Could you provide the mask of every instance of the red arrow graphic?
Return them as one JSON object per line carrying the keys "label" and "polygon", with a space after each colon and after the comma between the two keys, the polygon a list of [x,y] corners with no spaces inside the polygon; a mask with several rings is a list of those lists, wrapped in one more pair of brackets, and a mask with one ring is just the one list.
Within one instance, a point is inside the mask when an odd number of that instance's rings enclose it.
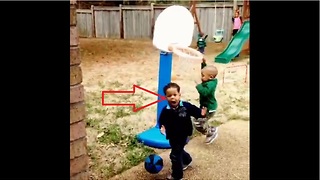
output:
{"label": "red arrow graphic", "polygon": [[[164,100],[166,100],[167,99],[163,96],[151,91],[144,88],[140,87],[136,85],[133,85],[133,89],[132,91],[118,90],[110,90],[102,91],[102,105],[105,106],[132,106],[133,112],[136,112],[154,104],[155,104]],[[136,104],[134,103],[105,103],[104,100],[104,94],[134,94],[136,90],[136,88],[140,89],[154,95],[159,97],[160,99],[156,101],[150,103],[146,105],[136,108]]]}

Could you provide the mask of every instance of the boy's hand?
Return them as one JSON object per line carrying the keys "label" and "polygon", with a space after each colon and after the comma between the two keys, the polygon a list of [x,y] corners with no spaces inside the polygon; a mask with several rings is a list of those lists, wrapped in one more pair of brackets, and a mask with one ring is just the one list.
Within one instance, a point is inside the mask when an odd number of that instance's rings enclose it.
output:
{"label": "boy's hand", "polygon": [[166,135],[165,131],[165,127],[162,125],[160,129],[161,134]]}
{"label": "boy's hand", "polygon": [[207,112],[207,108],[205,107],[204,106],[201,110],[201,115],[204,116],[205,116]]}

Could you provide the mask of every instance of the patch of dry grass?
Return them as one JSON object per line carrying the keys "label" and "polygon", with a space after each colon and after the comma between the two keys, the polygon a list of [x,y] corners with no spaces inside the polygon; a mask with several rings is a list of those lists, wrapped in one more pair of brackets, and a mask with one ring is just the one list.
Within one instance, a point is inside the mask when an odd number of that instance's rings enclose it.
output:
{"label": "patch of dry grass", "polygon": [[[148,155],[155,152],[154,150],[138,143],[135,137],[137,132],[132,127],[133,122],[130,117],[137,114],[132,113],[131,109],[122,107],[105,107],[101,105],[101,93],[93,92],[87,92],[86,95],[87,124],[88,146],[89,154],[91,158],[90,165],[90,169],[93,179],[101,179],[101,177],[108,178],[138,164],[140,162]],[[129,101],[133,99],[127,96],[125,97],[116,98],[119,101]],[[109,100],[112,98],[108,98],[105,100]]]}

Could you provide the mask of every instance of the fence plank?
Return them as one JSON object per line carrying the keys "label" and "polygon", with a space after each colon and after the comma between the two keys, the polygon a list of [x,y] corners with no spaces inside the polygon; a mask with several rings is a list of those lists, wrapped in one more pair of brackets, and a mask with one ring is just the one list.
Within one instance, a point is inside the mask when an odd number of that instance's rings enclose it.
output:
{"label": "fence plank", "polygon": [[119,7],[120,9],[119,14],[120,18],[119,16],[120,20],[120,38],[123,39],[124,37],[124,30],[123,19],[123,15],[122,6],[120,3]]}
{"label": "fence plank", "polygon": [[137,5],[133,6],[122,6],[122,9],[125,10],[138,10],[139,11],[146,10],[150,11],[151,9],[151,7],[149,6],[140,6]]}
{"label": "fence plank", "polygon": [[154,37],[153,36],[155,22],[154,15],[155,15],[154,8],[154,3],[151,3],[150,7],[151,5],[151,37],[150,38]]}
{"label": "fence plank", "polygon": [[91,19],[92,33],[91,31],[92,37],[96,37],[95,24],[95,18],[94,11],[94,7],[92,4],[91,9]]}
{"label": "fence plank", "polygon": [[138,38],[150,38],[151,36],[151,11],[129,10],[123,10],[124,31],[124,37],[125,39]]}
{"label": "fence plank", "polygon": [[91,11],[92,10],[84,9],[77,9],[76,12],[79,13],[89,13],[90,15]]}
{"label": "fence plank", "polygon": [[97,11],[113,11],[118,10],[119,12],[119,7],[111,6],[94,6],[94,10]]}
{"label": "fence plank", "polygon": [[91,13],[85,12],[87,13],[80,12],[82,13],[77,13],[77,25],[78,29],[79,37],[92,37],[92,24],[93,24],[91,20]]}

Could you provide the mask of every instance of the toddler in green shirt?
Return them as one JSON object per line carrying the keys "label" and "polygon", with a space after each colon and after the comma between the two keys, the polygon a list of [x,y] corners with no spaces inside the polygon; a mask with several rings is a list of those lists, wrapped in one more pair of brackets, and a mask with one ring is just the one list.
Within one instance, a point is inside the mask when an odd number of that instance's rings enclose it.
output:
{"label": "toddler in green shirt", "polygon": [[217,101],[215,97],[215,93],[218,82],[216,78],[218,71],[216,67],[214,66],[207,66],[205,62],[201,63],[202,68],[201,73],[202,78],[201,76],[202,83],[198,84],[196,88],[199,94],[200,106],[202,110],[202,115],[207,117],[205,118],[194,119],[194,123],[196,130],[205,135],[206,135],[206,138],[205,143],[209,144],[213,142],[216,138],[218,135],[218,129],[217,127],[209,126],[208,121],[213,118],[217,108]]}

